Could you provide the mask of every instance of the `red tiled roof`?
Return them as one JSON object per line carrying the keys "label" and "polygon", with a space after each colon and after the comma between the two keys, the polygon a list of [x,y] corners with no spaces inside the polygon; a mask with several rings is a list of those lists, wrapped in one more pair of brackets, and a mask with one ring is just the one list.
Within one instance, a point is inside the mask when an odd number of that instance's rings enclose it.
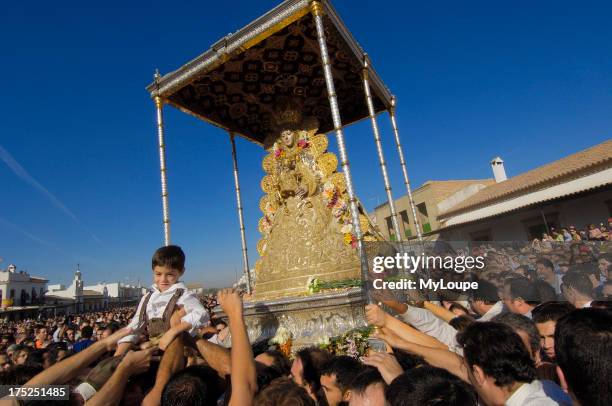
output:
{"label": "red tiled roof", "polygon": [[444,218],[498,202],[536,190],[544,188],[596,171],[612,166],[612,140],[608,140],[600,144],[516,176],[505,181],[488,186],[456,206],[438,216]]}

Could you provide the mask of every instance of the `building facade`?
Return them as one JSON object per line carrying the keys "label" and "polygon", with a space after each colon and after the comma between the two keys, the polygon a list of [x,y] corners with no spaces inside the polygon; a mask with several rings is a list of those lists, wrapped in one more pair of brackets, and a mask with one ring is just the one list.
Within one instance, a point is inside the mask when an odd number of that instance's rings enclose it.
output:
{"label": "building facade", "polygon": [[40,277],[35,277],[24,271],[17,271],[17,267],[12,264],[5,269],[0,271],[0,300],[3,308],[19,306],[23,307],[41,304],[44,302],[44,295],[47,289],[48,280]]}
{"label": "building facade", "polygon": [[[412,192],[419,224],[423,233],[429,233],[439,229],[440,225],[437,217],[440,211],[447,207],[451,207],[461,201],[495,182],[492,178],[475,180],[428,181]],[[417,238],[416,227],[408,196],[404,195],[394,201],[398,217],[398,223],[403,240]],[[396,240],[394,233],[389,205],[385,203],[375,208],[370,216],[377,226],[382,235],[388,240]]]}
{"label": "building facade", "polygon": [[600,144],[508,179],[504,175],[495,183],[439,214],[438,220],[442,227],[434,233],[446,241],[500,241],[531,240],[542,237],[543,233],[550,234],[551,230],[572,226],[583,230],[590,224],[598,225],[612,216],[612,139]]}

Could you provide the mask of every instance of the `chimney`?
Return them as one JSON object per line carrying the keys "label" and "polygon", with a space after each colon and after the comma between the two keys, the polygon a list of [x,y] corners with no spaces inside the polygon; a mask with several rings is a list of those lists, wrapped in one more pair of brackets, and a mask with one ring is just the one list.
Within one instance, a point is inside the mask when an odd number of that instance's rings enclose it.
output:
{"label": "chimney", "polygon": [[508,179],[505,172],[503,160],[499,157],[495,157],[491,162],[491,165],[496,183],[499,183],[504,181]]}

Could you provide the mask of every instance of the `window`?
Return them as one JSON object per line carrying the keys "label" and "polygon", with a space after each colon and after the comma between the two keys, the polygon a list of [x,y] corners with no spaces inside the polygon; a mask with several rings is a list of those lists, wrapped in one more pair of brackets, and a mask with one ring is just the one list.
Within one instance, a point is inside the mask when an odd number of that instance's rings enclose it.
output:
{"label": "window", "polygon": [[482,230],[470,233],[470,238],[472,242],[479,242],[492,241],[491,233],[491,229],[485,229],[487,230]]}
{"label": "window", "polygon": [[[544,233],[549,233],[552,228],[558,229],[558,213],[546,213],[545,216],[540,215],[522,220],[528,239],[532,240],[536,238],[541,239]],[[546,224],[544,221],[544,216],[546,220]]]}
{"label": "window", "polygon": [[427,207],[425,202],[424,202],[417,205],[417,214],[419,217],[420,223],[422,227],[423,232],[427,233],[431,231],[431,226],[429,222],[428,215]]}
{"label": "window", "polygon": [[392,219],[392,217],[390,216],[385,218],[386,222],[389,236],[392,241],[395,241],[396,237],[394,231]]}
{"label": "window", "polygon": [[15,295],[15,291],[16,290],[12,289],[10,291],[10,299],[14,299]]}
{"label": "window", "polygon": [[400,215],[402,223],[402,227],[404,231],[404,235],[407,237],[411,237],[412,233],[411,232],[409,221],[408,212],[404,210],[400,212]]}

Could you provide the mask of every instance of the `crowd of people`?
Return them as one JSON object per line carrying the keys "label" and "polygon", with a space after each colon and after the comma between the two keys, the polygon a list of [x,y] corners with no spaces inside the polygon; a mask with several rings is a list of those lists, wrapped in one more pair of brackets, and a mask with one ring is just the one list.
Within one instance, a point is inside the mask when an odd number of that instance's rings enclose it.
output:
{"label": "crowd of people", "polygon": [[[534,259],[524,251],[515,252],[481,245],[477,250],[486,251],[490,268],[480,276],[478,288],[465,298],[430,300],[416,294],[403,301],[384,299],[366,306],[365,318],[376,330],[371,339],[385,344],[359,358],[337,355],[315,346],[300,349],[290,358],[276,349],[254,347],[248,338],[241,294],[233,289],[220,290],[216,297],[196,298],[185,290],[179,278],[184,272],[184,255],[178,246],[161,247],[152,258],[154,290],[143,298],[138,307],[49,319],[2,323],[0,349],[0,385],[71,385],[70,397],[62,403],[73,405],[276,405],[287,406],[332,405],[403,405],[609,405],[612,398],[612,313],[609,306],[612,259],[604,250],[577,253],[564,264],[564,254],[552,248]],[[216,304],[225,312],[225,321],[209,319]],[[226,336],[231,336],[231,347],[224,346]]]}
{"label": "crowd of people", "polygon": [[543,233],[541,240],[535,239],[543,243],[581,241],[612,241],[612,218],[608,218],[607,224],[603,223],[603,222],[598,225],[592,223],[581,229],[577,229],[574,225],[564,227],[559,230],[552,228],[547,233]]}

